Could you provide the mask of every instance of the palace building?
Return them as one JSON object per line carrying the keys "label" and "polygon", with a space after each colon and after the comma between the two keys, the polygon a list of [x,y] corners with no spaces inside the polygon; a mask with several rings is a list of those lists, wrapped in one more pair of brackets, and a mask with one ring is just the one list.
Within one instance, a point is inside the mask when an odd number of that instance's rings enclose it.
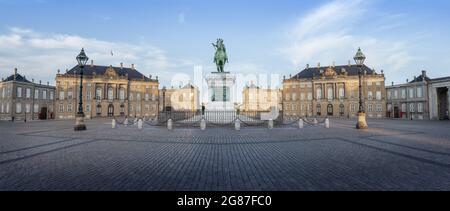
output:
{"label": "palace building", "polygon": [[[128,116],[135,117],[155,117],[158,112],[158,91],[159,85],[158,78],[152,80],[152,76],[147,77],[135,69],[134,65],[129,68],[124,67],[122,63],[119,67],[94,65],[93,60],[91,64],[84,67],[83,90],[83,100],[84,112],[87,118]],[[58,71],[56,78],[56,99],[55,103],[56,109],[56,118],[61,119],[73,119],[78,110],[79,86],[80,76],[79,78],[80,69],[78,65],[62,74]]]}
{"label": "palace building", "polygon": [[48,84],[45,85],[40,82],[34,84],[34,80],[30,81],[26,79],[26,77],[17,73],[17,67],[13,74],[0,82],[0,120],[14,120],[21,121],[23,120],[54,119],[54,101],[55,87]]}
{"label": "palace building", "polygon": [[387,116],[390,118],[415,119],[429,119],[429,100],[428,87],[430,83],[430,78],[427,77],[426,71],[422,71],[421,75],[414,77],[414,80],[408,81],[404,84],[394,85],[386,87],[387,93]]}
{"label": "palace building", "polygon": [[282,110],[282,93],[280,89],[267,89],[261,88],[251,83],[251,85],[244,87],[243,94],[243,105],[240,107],[245,111],[271,111],[273,107],[279,109],[277,110]]}
{"label": "palace building", "polygon": [[[311,116],[326,117],[330,116],[335,117],[356,117],[359,106],[359,80],[358,75],[359,67],[350,63],[350,60],[348,65],[335,66],[334,64],[327,67],[320,66],[314,67],[308,66],[302,71],[293,77],[283,80],[283,113],[287,116]],[[363,93],[367,117],[372,118],[380,118],[386,116],[386,102],[385,79],[383,71],[379,74],[374,70],[364,65],[363,68]]]}
{"label": "palace building", "polygon": [[200,94],[199,89],[195,86],[190,83],[184,86],[181,86],[178,88],[171,87],[170,89],[164,88],[160,92],[160,111],[197,111],[201,109],[200,100]]}

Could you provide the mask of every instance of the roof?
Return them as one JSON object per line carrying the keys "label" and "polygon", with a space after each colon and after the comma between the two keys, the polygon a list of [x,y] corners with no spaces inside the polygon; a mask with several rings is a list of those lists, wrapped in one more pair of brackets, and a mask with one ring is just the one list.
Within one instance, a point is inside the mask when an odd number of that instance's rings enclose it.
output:
{"label": "roof", "polygon": [[425,81],[423,75],[419,75],[421,76],[415,77],[415,79],[408,83],[413,83],[426,81],[430,81],[431,79],[429,77],[425,76]]}
{"label": "roof", "polygon": [[[150,79],[135,69],[122,67],[112,67],[116,72],[119,76],[124,77],[128,76],[129,79],[141,79],[150,80]],[[111,66],[86,65],[83,69],[83,74],[87,76],[93,76],[95,71],[96,76],[97,75],[103,75]],[[66,73],[63,75],[75,75],[75,74],[80,72],[80,67],[77,65],[74,67]]]}
{"label": "roof", "polygon": [[[302,71],[293,77],[291,78],[293,79],[297,78],[304,79],[311,79],[320,75],[321,70],[325,72],[329,67],[315,67],[313,68],[307,68]],[[339,66],[331,67],[337,74],[342,74],[344,70],[349,74],[346,75],[351,76],[358,75],[359,67],[356,65],[343,65]],[[363,65],[363,71],[365,71],[370,75],[376,72],[365,65]]]}
{"label": "roof", "polygon": [[[23,82],[28,83],[32,83],[29,81],[23,76],[19,74],[16,74],[16,79],[15,81]],[[1,82],[3,82],[14,81],[14,74],[10,76]]]}
{"label": "roof", "polygon": [[443,81],[450,80],[450,77],[442,77],[440,78],[436,78],[429,80],[433,82],[438,81]]}

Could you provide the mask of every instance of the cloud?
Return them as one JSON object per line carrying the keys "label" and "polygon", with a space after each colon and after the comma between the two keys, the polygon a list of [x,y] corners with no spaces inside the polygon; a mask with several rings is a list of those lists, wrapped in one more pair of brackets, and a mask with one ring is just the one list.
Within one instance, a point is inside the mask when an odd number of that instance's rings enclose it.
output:
{"label": "cloud", "polygon": [[[92,38],[81,37],[77,35],[57,34],[43,34],[30,29],[24,29],[15,27],[9,29],[6,34],[0,34],[0,68],[2,71],[2,77],[9,76],[8,69],[12,74],[12,69],[16,67],[19,69],[20,73],[25,75],[29,78],[53,82],[57,69],[63,69],[70,68],[76,65],[75,57],[84,46],[89,57],[94,60],[96,64],[103,65],[118,65],[123,62],[130,66],[133,62],[138,67],[140,71],[146,74],[158,75],[161,73],[165,73],[171,68],[179,68],[193,63],[186,60],[169,59],[165,51],[157,47],[147,44],[135,44],[105,41]],[[111,51],[115,53],[111,57]]]}
{"label": "cloud", "polygon": [[[390,14],[385,14],[381,17],[375,17],[369,15],[374,13],[371,9],[371,1],[351,0],[336,0],[325,4],[315,9],[298,19],[299,20],[290,26],[286,35],[289,44],[279,50],[296,66],[303,65],[310,63],[322,62],[323,65],[327,65],[335,61],[342,64],[352,58],[358,47],[361,47],[368,57],[367,64],[372,67],[379,69],[387,68],[393,72],[399,72],[415,59],[410,53],[409,44],[408,40],[391,36],[388,38],[382,38],[374,35],[382,30],[389,30],[401,26],[406,15]],[[378,22],[373,20],[378,18]]]}

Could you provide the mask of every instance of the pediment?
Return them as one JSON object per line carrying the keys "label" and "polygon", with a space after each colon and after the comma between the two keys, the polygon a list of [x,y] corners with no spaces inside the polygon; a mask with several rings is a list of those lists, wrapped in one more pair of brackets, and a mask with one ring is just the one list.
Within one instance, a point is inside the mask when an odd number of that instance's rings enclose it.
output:
{"label": "pediment", "polygon": [[109,67],[105,72],[105,74],[104,72],[105,77],[110,78],[116,78],[118,77],[118,73],[115,71],[113,67]]}

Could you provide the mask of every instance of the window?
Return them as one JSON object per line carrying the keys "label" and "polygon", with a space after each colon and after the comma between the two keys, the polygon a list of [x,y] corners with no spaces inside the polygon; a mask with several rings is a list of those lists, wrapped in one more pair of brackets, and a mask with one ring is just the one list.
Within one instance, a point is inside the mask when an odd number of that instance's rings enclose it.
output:
{"label": "window", "polygon": [[64,106],[65,105],[61,104],[59,106],[59,112],[62,113],[64,112]]}
{"label": "window", "polygon": [[47,100],[47,91],[45,90],[43,90],[42,94],[42,98],[43,100]]}
{"label": "window", "polygon": [[[154,94],[151,95],[152,101],[156,101],[156,95],[152,95]],[[192,94],[191,93],[191,98],[194,99],[194,95]]]}
{"label": "window", "polygon": [[301,93],[300,97],[301,101],[304,101],[305,99],[305,93]]}
{"label": "window", "polygon": [[382,106],[381,104],[377,104],[376,109],[377,112],[382,112],[383,111]]}
{"label": "window", "polygon": [[392,112],[392,105],[390,104],[387,105],[387,110],[388,112]]}
{"label": "window", "polygon": [[132,101],[133,99],[133,93],[130,93],[129,100]]}
{"label": "window", "polygon": [[409,88],[409,96],[410,100],[412,98],[414,98],[414,89],[413,88]]}
{"label": "window", "polygon": [[100,116],[102,112],[102,108],[101,105],[97,105],[96,110],[97,117],[98,116]]}
{"label": "window", "polygon": [[422,98],[423,96],[423,87],[417,87],[417,96],[418,98]]}
{"label": "window", "polygon": [[304,113],[305,107],[305,105],[303,103],[301,106],[301,112]]}
{"label": "window", "polygon": [[146,93],[145,96],[145,101],[149,101],[150,97],[148,93]]}
{"label": "window", "polygon": [[101,88],[97,88],[96,90],[96,94],[95,99],[97,100],[101,100],[102,98],[102,89]]}
{"label": "window", "polygon": [[382,95],[381,91],[377,91],[376,94],[376,99],[378,100],[382,100]]}
{"label": "window", "polygon": [[26,98],[29,99],[31,98],[31,90],[32,89],[28,88],[26,90]]}
{"label": "window", "polygon": [[89,90],[86,94],[86,99],[89,100],[91,99],[91,93]]}
{"label": "window", "polygon": [[34,95],[34,99],[39,99],[39,89],[35,89]]}
{"label": "window", "polygon": [[145,105],[145,109],[147,112],[150,111],[150,106],[149,105]]}
{"label": "window", "polygon": [[91,107],[90,104],[87,104],[86,107],[86,112],[90,112],[91,111]]}
{"label": "window", "polygon": [[355,104],[351,104],[350,107],[351,112],[356,112],[356,108]]}
{"label": "window", "polygon": [[39,104],[34,104],[34,109],[33,107],[34,113],[38,113],[39,111]]}
{"label": "window", "polygon": [[[25,107],[25,113],[30,113],[31,111],[31,105],[30,104],[26,104]],[[36,110],[36,112],[37,112],[37,111]]]}
{"label": "window", "polygon": [[308,100],[311,101],[313,99],[312,92],[309,92],[308,95]]}
{"label": "window", "polygon": [[401,106],[402,108],[402,112],[406,113],[407,111],[406,106],[407,105],[403,103]]}
{"label": "window", "polygon": [[16,103],[16,113],[18,114],[22,113],[22,104],[20,103]]}
{"label": "window", "polygon": [[368,110],[369,112],[373,112],[373,105],[371,104],[368,105]]}
{"label": "window", "polygon": [[290,99],[290,94],[287,93],[286,96],[286,100],[289,101]]}
{"label": "window", "polygon": [[339,110],[340,116],[344,116],[345,114],[345,105],[341,104],[339,108]]}
{"label": "window", "polygon": [[73,111],[73,107],[72,104],[69,104],[67,107],[67,112],[72,112]]}
{"label": "window", "polygon": [[110,87],[108,90],[108,100],[112,101],[113,99],[114,101],[114,97],[113,88]]}
{"label": "window", "polygon": [[125,100],[125,91],[122,87],[119,91],[119,99],[121,100]]}
{"label": "window", "polygon": [[381,86],[381,82],[377,81],[379,82],[376,82],[376,86]]}
{"label": "window", "polygon": [[398,90],[395,90],[394,93],[393,99],[394,97],[394,99],[398,99]]}
{"label": "window", "polygon": [[322,98],[322,90],[320,87],[318,90],[317,88],[317,92],[316,95],[318,96],[316,96],[318,100],[321,100]]}
{"label": "window", "polygon": [[368,91],[368,100],[373,100],[373,92],[372,91]]}
{"label": "window", "polygon": [[333,100],[334,99],[334,95],[333,90],[334,92],[333,88],[329,87],[328,90],[328,100]]}
{"label": "window", "polygon": [[415,104],[410,104],[410,112],[415,112]]}
{"label": "window", "polygon": [[17,87],[17,93],[16,94],[18,98],[21,98],[22,96],[22,87]]}
{"label": "window", "polygon": [[345,98],[345,89],[341,87],[339,90],[339,99],[341,99],[341,100]]}
{"label": "window", "polygon": [[66,99],[65,98],[64,94],[65,96],[65,92],[62,90],[61,90],[59,95],[59,99],[62,100]]}
{"label": "window", "polygon": [[73,93],[72,89],[69,89],[68,92],[68,100],[72,100],[73,98]]}
{"label": "window", "polygon": [[136,95],[137,101],[140,101],[141,99],[141,93],[137,93]]}
{"label": "window", "polygon": [[53,91],[50,91],[50,100],[53,100],[54,99],[54,95]]}
{"label": "window", "polygon": [[321,105],[319,104],[317,104],[317,115],[320,116],[321,114]]}
{"label": "window", "polygon": [[296,93],[292,93],[292,101],[296,101],[297,99],[297,94]]}
{"label": "window", "polygon": [[417,106],[417,110],[419,113],[423,113],[424,111],[423,103],[418,103]]}
{"label": "window", "polygon": [[401,97],[402,99],[406,99],[406,89],[401,89]]}
{"label": "window", "polygon": [[368,81],[367,84],[367,86],[372,86],[373,83],[370,81]]}
{"label": "window", "polygon": [[10,105],[8,102],[6,105],[6,113],[10,113]]}
{"label": "window", "polygon": [[390,100],[392,99],[392,92],[391,91],[387,91],[387,99]]}

